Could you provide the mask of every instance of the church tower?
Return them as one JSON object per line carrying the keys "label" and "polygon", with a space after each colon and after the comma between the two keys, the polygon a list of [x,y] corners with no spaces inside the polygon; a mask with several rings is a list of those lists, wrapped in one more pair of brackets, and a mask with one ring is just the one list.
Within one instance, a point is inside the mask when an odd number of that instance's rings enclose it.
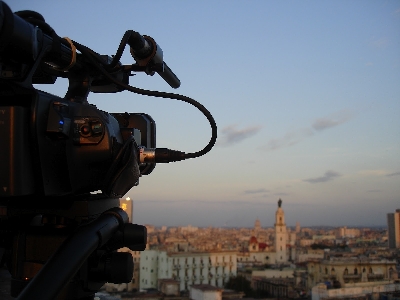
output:
{"label": "church tower", "polygon": [[286,263],[287,261],[286,249],[287,241],[287,230],[285,222],[285,218],[283,209],[281,208],[282,202],[281,198],[280,200],[279,198],[278,204],[278,208],[276,212],[275,225],[274,224],[275,230],[275,245],[276,259],[276,263]]}

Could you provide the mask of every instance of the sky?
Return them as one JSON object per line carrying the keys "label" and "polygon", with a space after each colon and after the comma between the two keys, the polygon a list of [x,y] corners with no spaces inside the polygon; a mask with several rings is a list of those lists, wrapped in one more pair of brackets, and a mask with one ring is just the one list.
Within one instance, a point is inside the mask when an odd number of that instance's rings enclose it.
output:
{"label": "sky", "polygon": [[[129,83],[138,88],[182,94],[199,102],[211,112],[218,126],[218,138],[215,147],[208,153],[198,158],[167,164],[158,164],[152,173],[141,177],[140,182],[125,195],[134,201],[133,223],[159,226],[238,227],[253,227],[257,218],[265,228],[274,226],[277,201],[281,198],[287,226],[294,226],[298,221],[301,226],[386,226],[386,214],[400,208],[400,2],[380,0],[328,1],[306,0],[302,1],[228,0],[213,1],[151,0],[145,1],[7,0],[12,11],[31,10],[39,12],[59,36],[69,38],[101,54],[114,55],[126,30],[133,30],[152,37],[163,50],[164,60],[181,81],[181,88],[173,89],[157,75],[151,76],[139,72]],[[110,112],[143,112],[152,116],[157,126],[157,146],[188,152],[200,151],[211,138],[210,125],[202,113],[193,106],[178,100],[150,97],[125,91],[114,94],[89,94],[88,101],[102,110]],[[62,97],[66,94],[68,84],[62,77],[55,84],[36,87]],[[121,60],[123,64],[135,63],[126,48]]]}

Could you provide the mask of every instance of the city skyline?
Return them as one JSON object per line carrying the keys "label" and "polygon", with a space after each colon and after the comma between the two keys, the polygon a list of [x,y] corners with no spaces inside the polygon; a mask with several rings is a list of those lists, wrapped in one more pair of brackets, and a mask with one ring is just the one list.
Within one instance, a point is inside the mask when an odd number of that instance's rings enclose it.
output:
{"label": "city skyline", "polygon": [[[182,227],[191,226],[203,228],[209,227],[224,228],[253,228],[256,220],[259,220],[262,228],[274,228],[275,212],[277,206],[273,207],[269,205],[270,209],[263,215],[259,213],[258,205],[253,207],[257,212],[251,211],[246,215],[249,217],[236,220],[234,216],[229,218],[229,213],[224,214],[219,212],[209,211],[210,206],[207,202],[205,207],[196,203],[189,201],[182,202],[180,209],[182,213],[186,213],[186,217],[180,217],[178,222],[173,222],[169,221],[169,215],[165,219],[161,218],[157,219],[152,222],[146,222],[146,218],[140,218],[140,211],[156,210],[154,215],[162,215],[162,210],[166,209],[166,203],[159,201],[133,201],[133,218],[134,222],[159,227],[165,226],[170,227]],[[310,222],[301,222],[302,216],[296,215],[298,208],[290,209],[285,209],[285,202],[283,201],[282,207],[285,213],[285,220],[288,227],[295,228],[297,221],[301,227],[330,227],[334,228],[343,227],[353,228],[370,227],[387,228],[387,214],[392,212],[385,213],[381,218],[374,222],[369,220],[364,223],[352,222],[343,221],[343,218],[338,218],[334,213],[332,219],[338,219],[337,221],[333,221],[324,215],[320,215],[320,221],[316,223]],[[195,216],[190,213],[190,205],[194,205],[199,210]],[[202,222],[203,216],[207,216],[215,222]],[[250,218],[255,215],[254,219]],[[327,218],[327,221],[322,220]],[[217,213],[221,215],[216,216]]]}
{"label": "city skyline", "polygon": [[[39,12],[60,37],[67,37],[102,54],[114,55],[126,29],[153,37],[163,50],[165,61],[181,81],[181,88],[174,90],[157,75],[150,76],[140,73],[130,79],[130,85],[144,89],[177,93],[195,99],[211,112],[218,126],[218,138],[215,147],[202,157],[169,164],[158,164],[151,174],[141,177],[138,186],[132,188],[125,196],[134,200],[133,223],[173,226],[184,225],[221,227],[225,226],[250,227],[258,217],[263,226],[272,226],[277,203],[281,197],[288,225],[315,226],[385,226],[386,214],[400,208],[400,35],[400,3],[396,1],[337,1],[331,2],[309,1],[241,1],[229,2],[177,1],[115,2],[97,1],[95,5],[80,1],[38,1],[15,0],[6,2],[12,11],[31,10]],[[165,147],[190,153],[200,150],[208,143],[211,135],[210,127],[205,117],[191,105],[175,100],[142,96],[125,91],[113,94],[89,94],[88,102],[107,112],[144,112],[152,116],[157,125],[157,147]],[[42,85],[37,87],[63,98],[68,88],[68,80],[59,78],[54,85]],[[126,48],[120,62],[124,64],[135,63]]]}

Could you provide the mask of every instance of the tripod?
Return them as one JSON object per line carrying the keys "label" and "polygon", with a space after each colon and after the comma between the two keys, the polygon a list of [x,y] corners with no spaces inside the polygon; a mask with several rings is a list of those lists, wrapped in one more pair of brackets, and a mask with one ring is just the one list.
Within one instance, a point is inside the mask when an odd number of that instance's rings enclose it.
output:
{"label": "tripod", "polygon": [[106,282],[119,283],[126,283],[132,281],[133,269],[133,260],[130,253],[115,251],[123,247],[128,247],[132,250],[141,251],[145,249],[147,235],[145,226],[129,223],[128,215],[119,206],[119,199],[101,198],[73,201],[68,209],[39,210],[41,214],[25,208],[7,207],[9,220],[7,220],[9,231],[8,238],[7,265],[12,277],[11,284],[11,296],[20,299],[93,299],[95,294]]}

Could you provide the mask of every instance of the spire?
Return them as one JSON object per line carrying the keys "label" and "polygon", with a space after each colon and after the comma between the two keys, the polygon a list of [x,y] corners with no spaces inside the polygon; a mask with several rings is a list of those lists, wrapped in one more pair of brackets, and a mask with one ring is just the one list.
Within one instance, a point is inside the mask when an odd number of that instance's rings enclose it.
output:
{"label": "spire", "polygon": [[278,207],[276,211],[275,218],[275,224],[277,225],[281,225],[286,226],[285,223],[285,219],[284,212],[281,206],[283,201],[281,200],[283,199],[279,198],[278,203]]}

